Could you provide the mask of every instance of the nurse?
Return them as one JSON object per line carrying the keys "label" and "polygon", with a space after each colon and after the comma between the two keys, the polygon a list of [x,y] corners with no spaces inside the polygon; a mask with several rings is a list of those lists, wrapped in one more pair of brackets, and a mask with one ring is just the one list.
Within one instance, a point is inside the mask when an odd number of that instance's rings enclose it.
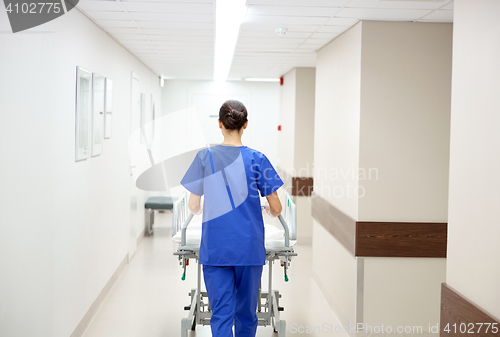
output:
{"label": "nurse", "polygon": [[[218,121],[224,140],[222,144],[199,151],[181,182],[183,186],[191,192],[188,204],[190,210],[195,214],[203,213],[202,236],[200,247],[199,263],[203,265],[204,279],[212,312],[210,323],[213,337],[233,337],[233,323],[236,337],[255,337],[258,322],[256,311],[259,285],[266,258],[264,228],[260,197],[266,197],[265,208],[269,216],[276,217],[281,213],[282,207],[276,191],[284,184],[265,155],[242,144],[241,137],[248,124],[246,108],[240,101],[231,100],[225,102],[220,108]],[[200,202],[203,194],[204,200]]]}

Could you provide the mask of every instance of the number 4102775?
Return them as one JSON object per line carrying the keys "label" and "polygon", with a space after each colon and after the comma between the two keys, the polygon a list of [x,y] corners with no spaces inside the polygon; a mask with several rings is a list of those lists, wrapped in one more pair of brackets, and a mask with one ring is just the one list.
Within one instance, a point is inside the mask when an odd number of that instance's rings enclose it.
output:
{"label": "number 4102775", "polygon": [[6,10],[10,15],[12,12],[17,13],[31,14],[47,13],[53,13],[57,14],[61,12],[61,3],[57,2],[58,3],[14,3],[16,4],[9,3]]}
{"label": "number 4102775", "polygon": [[457,333],[459,332],[463,334],[466,333],[478,333],[482,332],[487,333],[489,332],[494,333],[498,333],[499,329],[498,328],[498,323],[462,323],[457,325],[456,323],[451,325],[448,323],[443,330],[448,333]]}

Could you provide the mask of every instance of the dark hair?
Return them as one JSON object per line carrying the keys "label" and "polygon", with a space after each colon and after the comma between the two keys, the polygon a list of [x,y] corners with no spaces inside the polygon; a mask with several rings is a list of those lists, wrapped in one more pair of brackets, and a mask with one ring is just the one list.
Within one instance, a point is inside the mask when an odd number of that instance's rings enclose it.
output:
{"label": "dark hair", "polygon": [[236,100],[229,100],[224,102],[220,109],[219,114],[219,119],[222,123],[226,129],[233,130],[240,130],[244,125],[247,120],[247,110],[245,106],[240,102]]}

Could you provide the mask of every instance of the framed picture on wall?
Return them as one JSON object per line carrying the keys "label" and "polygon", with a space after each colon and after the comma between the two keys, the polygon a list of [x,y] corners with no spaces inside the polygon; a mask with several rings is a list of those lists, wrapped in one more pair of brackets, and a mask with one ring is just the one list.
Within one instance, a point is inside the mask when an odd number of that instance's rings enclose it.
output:
{"label": "framed picture on wall", "polygon": [[113,93],[113,83],[111,79],[107,78],[105,80],[105,104],[104,127],[104,138],[109,139],[111,136],[112,132],[112,111],[113,103],[112,105]]}
{"label": "framed picture on wall", "polygon": [[151,107],[152,115],[151,122],[152,120],[151,127],[151,145],[154,141],[155,131],[155,120],[156,116],[155,105],[153,94],[151,94]]}
{"label": "framed picture on wall", "polygon": [[92,106],[92,73],[81,67],[77,67],[76,72],[76,88],[75,121],[75,161],[80,161],[85,160],[89,157],[90,151],[90,125]]}
{"label": "framed picture on wall", "polygon": [[146,120],[146,94],[141,92],[140,97],[140,135],[141,133],[140,140],[140,144],[144,144],[146,140],[145,126]]}
{"label": "framed picture on wall", "polygon": [[92,76],[93,99],[92,121],[91,154],[92,157],[100,155],[102,152],[104,133],[104,122],[105,100],[105,78],[102,76],[94,73]]}

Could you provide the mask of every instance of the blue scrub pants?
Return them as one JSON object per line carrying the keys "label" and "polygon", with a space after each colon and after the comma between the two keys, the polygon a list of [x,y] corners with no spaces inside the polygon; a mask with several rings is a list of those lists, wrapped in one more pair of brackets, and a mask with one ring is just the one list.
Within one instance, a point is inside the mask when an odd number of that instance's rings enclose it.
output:
{"label": "blue scrub pants", "polygon": [[234,322],[236,337],[255,337],[258,321],[256,312],[258,297],[258,293],[263,267],[262,265],[258,266],[215,266],[203,265],[203,269],[204,279],[212,312],[210,323],[213,337],[233,337],[232,327]]}

